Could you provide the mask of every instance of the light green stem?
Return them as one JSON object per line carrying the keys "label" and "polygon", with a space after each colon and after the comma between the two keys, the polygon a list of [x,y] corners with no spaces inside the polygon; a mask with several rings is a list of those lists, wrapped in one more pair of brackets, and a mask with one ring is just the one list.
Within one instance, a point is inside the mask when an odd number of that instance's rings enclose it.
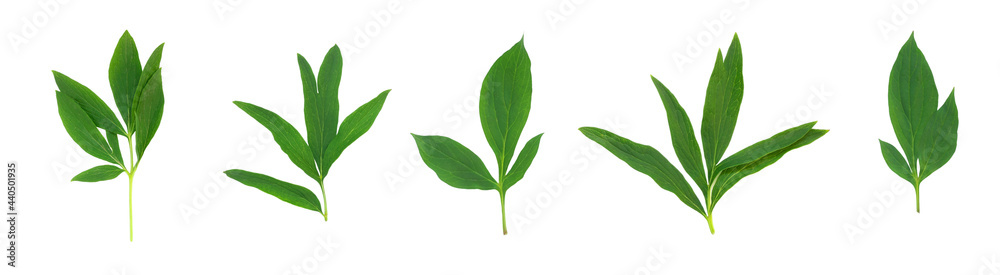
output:
{"label": "light green stem", "polygon": [[132,189],[133,183],[134,173],[136,169],[134,161],[133,148],[133,144],[131,134],[128,138],[131,171],[125,170],[129,178],[129,212],[130,242],[134,241],[133,240],[133,222],[132,199]]}
{"label": "light green stem", "polygon": [[915,185],[916,201],[916,209],[917,213],[920,213],[920,198],[919,185]]}
{"label": "light green stem", "polygon": [[507,228],[505,214],[505,196],[504,192],[500,192],[501,208],[502,215],[503,233],[505,236],[508,233]]}
{"label": "light green stem", "polygon": [[715,232],[713,222],[711,213],[710,215],[709,213],[706,217],[711,233],[712,234],[714,235]]}
{"label": "light green stem", "polygon": [[321,179],[320,183],[321,191],[323,198],[323,212],[322,214],[324,218],[324,221],[328,221],[328,209],[327,200],[325,192],[325,188],[323,183]]}
{"label": "light green stem", "polygon": [[134,241],[133,240],[133,232],[132,211],[132,190],[133,176],[132,174],[128,174],[129,180],[129,216],[130,238],[130,242]]}

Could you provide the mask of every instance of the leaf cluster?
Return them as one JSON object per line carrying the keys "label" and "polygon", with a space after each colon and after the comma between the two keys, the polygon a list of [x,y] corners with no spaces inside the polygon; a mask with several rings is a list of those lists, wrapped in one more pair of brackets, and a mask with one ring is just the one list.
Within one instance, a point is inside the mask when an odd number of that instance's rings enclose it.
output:
{"label": "leaf cluster", "polygon": [[431,135],[425,136],[413,134],[421,157],[427,166],[433,170],[442,181],[451,186],[462,189],[496,190],[500,193],[503,224],[503,233],[507,234],[504,205],[506,191],[523,178],[537,152],[542,134],[529,139],[511,165],[519,138],[526,123],[531,103],[532,87],[529,58],[522,39],[497,59],[488,72],[482,84],[479,105],[480,120],[486,139],[494,153],[499,172],[498,177],[493,177],[482,160],[472,151],[458,142],[448,137]]}
{"label": "leaf cluster", "polygon": [[225,174],[237,181],[265,192],[293,205],[318,212],[327,220],[328,210],[323,208],[326,203],[324,180],[333,164],[341,155],[345,149],[371,128],[386,99],[390,90],[385,90],[373,99],[359,107],[341,121],[338,120],[339,108],[339,100],[338,96],[342,73],[343,59],[340,48],[335,45],[327,53],[316,76],[310,65],[302,55],[297,56],[303,89],[304,103],[304,113],[306,124],[306,139],[289,123],[277,114],[259,106],[235,100],[234,104],[270,131],[275,141],[292,162],[296,166],[319,184],[325,202],[321,205],[317,196],[307,188],[280,180],[261,174],[238,169],[226,170]]}
{"label": "leaf cluster", "polygon": [[809,144],[826,134],[828,130],[813,129],[815,122],[806,123],[783,131],[743,149],[723,159],[724,153],[730,143],[736,123],[744,92],[743,75],[743,56],[738,36],[734,36],[733,41],[724,59],[720,48],[708,85],[701,127],[701,147],[697,140],[689,117],[672,92],[655,77],[651,77],[666,110],[673,149],[684,170],[699,188],[705,201],[704,206],[688,182],[675,166],[653,147],[637,143],[603,129],[588,127],[579,128],[585,136],[601,145],[636,170],[650,176],[661,188],[673,193],[685,204],[706,218],[713,234],[712,213],[722,196],[740,180],[774,163],[789,151]]}

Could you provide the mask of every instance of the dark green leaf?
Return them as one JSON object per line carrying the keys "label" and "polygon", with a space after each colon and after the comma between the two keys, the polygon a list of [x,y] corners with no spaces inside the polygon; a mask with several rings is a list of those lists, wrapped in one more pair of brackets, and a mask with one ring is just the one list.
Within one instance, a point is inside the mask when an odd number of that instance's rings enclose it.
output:
{"label": "dark green leaf", "polygon": [[125,171],[120,167],[112,165],[100,165],[102,166],[97,166],[82,172],[72,178],[71,181],[86,182],[96,182],[110,180],[115,178]]}
{"label": "dark green leaf", "polygon": [[705,211],[696,195],[681,173],[655,149],[649,146],[633,142],[627,139],[602,129],[591,127],[583,127],[579,129],[584,135],[593,140],[627,163],[632,168],[649,176],[662,188],[673,193],[684,203],[704,216]]}
{"label": "dark green leaf", "polygon": [[951,158],[955,151],[957,143],[958,114],[953,90],[941,108],[937,110],[932,120],[927,125],[920,143],[923,146],[919,149],[920,171],[919,176],[922,180],[941,167]]}
{"label": "dark green leaf", "polygon": [[529,58],[524,46],[523,39],[497,59],[487,74],[482,85],[479,108],[481,122],[486,138],[496,157],[501,175],[505,174],[511,160],[514,156],[515,148],[528,116],[530,108],[532,87]]}
{"label": "dark green leaf", "polygon": [[136,112],[133,117],[135,125],[136,146],[137,162],[142,159],[144,152],[148,147],[159,126],[163,114],[164,98],[162,91],[161,71],[157,70],[139,94],[136,103]]}
{"label": "dark green leaf", "polygon": [[[136,89],[136,92],[132,99],[131,108],[131,116],[134,117],[139,110],[139,102],[142,97],[141,93],[147,89],[147,84],[150,84],[150,80],[158,73],[160,73],[160,68],[159,66],[162,54],[162,51],[164,44],[161,43],[153,52],[148,59],[141,73],[141,76]],[[132,119],[127,128],[134,132],[136,130],[135,119]],[[153,83],[155,85],[162,85],[162,81]]]}
{"label": "dark green leaf", "polygon": [[529,140],[522,149],[507,175],[503,178],[503,191],[505,191],[522,179],[528,168],[531,164],[537,152],[542,134],[539,134]]}
{"label": "dark green leaf", "polygon": [[383,92],[368,102],[359,107],[353,112],[345,118],[332,145],[328,147],[324,154],[324,162],[323,164],[324,170],[328,170],[334,161],[339,158],[345,149],[370,129],[384,104],[390,89]]}
{"label": "dark green leaf", "polygon": [[113,54],[109,68],[109,78],[115,101],[119,111],[127,125],[131,125],[131,105],[141,77],[142,69],[137,49],[134,41],[127,30],[121,37]]}
{"label": "dark green leaf", "polygon": [[789,146],[799,140],[810,131],[817,122],[811,122],[790,128],[778,133],[767,139],[758,142],[732,155],[721,162],[717,165],[716,175],[722,171],[731,167],[737,166],[756,161],[762,157]]}
{"label": "dark green leaf", "polygon": [[673,148],[684,169],[687,173],[696,183],[701,190],[703,195],[707,195],[708,191],[708,186],[705,169],[702,160],[701,150],[695,137],[694,131],[690,120],[682,106],[677,101],[676,97],[659,81],[654,77],[651,76],[653,82],[658,91],[667,114],[669,127]]}
{"label": "dark green leaf", "polygon": [[147,82],[152,78],[154,74],[161,69],[160,64],[162,56],[162,51],[165,44],[166,43],[162,43],[152,52],[143,68],[137,88],[137,92],[141,92],[144,88]]}
{"label": "dark green leaf", "polygon": [[[339,106],[338,94],[343,62],[339,47],[335,45],[327,53],[319,70],[318,79],[318,95],[314,96],[311,104],[307,94],[306,109],[307,117],[311,115],[315,118],[307,118],[307,129],[311,128],[308,132],[309,145],[313,151],[316,163],[320,165],[322,177],[326,176],[330,167],[335,159],[327,159],[326,151],[330,148],[336,146],[334,141],[338,132]],[[300,69],[305,59],[300,58]],[[305,87],[305,75],[303,71],[303,82]],[[308,63],[304,64],[308,69]]]}
{"label": "dark green leaf", "polygon": [[109,131],[106,131],[107,140],[111,150],[112,150],[112,157],[119,163],[124,163],[122,156],[121,151],[119,144],[118,135],[113,133]]}
{"label": "dark green leaf", "polygon": [[[305,119],[308,145],[311,152],[312,159],[314,163],[322,163],[322,151],[328,144],[327,140],[331,140],[335,135],[327,136],[328,131],[324,131],[329,123],[325,114],[326,108],[326,102],[319,99],[320,95],[317,92],[316,79],[311,67],[305,58],[300,53],[297,57],[303,89],[304,101],[304,115]],[[332,123],[336,128],[336,120]],[[320,175],[325,174],[320,171]]]}
{"label": "dark green leaf", "polygon": [[269,176],[238,169],[226,170],[225,174],[231,178],[244,184],[258,189],[293,205],[321,213],[323,213],[321,204],[316,195],[311,191],[304,187],[276,179]]}
{"label": "dark green leaf", "polygon": [[290,160],[303,171],[317,182],[321,180],[318,174],[315,163],[309,148],[302,136],[295,128],[282,118],[276,114],[270,111],[252,104],[238,101],[233,101],[236,105],[260,123],[271,132],[276,142],[284,153],[289,156]]}
{"label": "dark green leaf", "polygon": [[63,74],[56,71],[52,71],[57,85],[62,93],[71,98],[83,109],[96,126],[120,135],[126,135],[125,130],[113,112],[104,101],[101,100],[95,93],[85,86]]}
{"label": "dark green leaf", "polygon": [[743,96],[742,57],[741,48],[738,37],[734,36],[727,57],[723,59],[721,49],[717,54],[716,62],[709,81],[703,113],[702,127],[701,129],[703,146],[705,151],[705,158],[708,168],[708,172],[713,174],[719,170],[715,166],[724,154],[731,140],[735,127]]}
{"label": "dark green leaf", "polygon": [[441,136],[423,136],[411,134],[414,138],[421,156],[426,165],[434,171],[440,179],[449,185],[457,188],[466,189],[497,190],[498,186],[496,180],[492,177],[481,159],[465,146],[449,138]]}
{"label": "dark green leaf", "polygon": [[105,139],[86,112],[81,108],[77,102],[64,93],[56,91],[56,96],[59,114],[63,124],[70,136],[84,151],[93,156],[110,163],[118,164],[112,156],[112,151]]}
{"label": "dark green leaf", "polygon": [[888,166],[895,174],[913,184],[915,184],[915,181],[908,165],[906,161],[898,150],[892,145],[879,139],[882,154],[885,161]]}
{"label": "dark green leaf", "polygon": [[719,176],[712,190],[712,202],[708,212],[712,212],[725,192],[732,188],[737,182],[745,177],[755,173],[772,164],[779,160],[783,155],[792,150],[809,144],[826,134],[829,130],[810,129],[805,135],[790,145],[779,150],[772,152],[753,161],[723,170]]}
{"label": "dark green leaf", "polygon": [[926,124],[932,119],[937,109],[938,93],[931,70],[923,54],[917,46],[912,33],[907,42],[903,45],[891,70],[889,82],[889,92],[888,97],[890,118],[897,138],[912,170],[916,167],[917,152],[922,146],[919,139]]}

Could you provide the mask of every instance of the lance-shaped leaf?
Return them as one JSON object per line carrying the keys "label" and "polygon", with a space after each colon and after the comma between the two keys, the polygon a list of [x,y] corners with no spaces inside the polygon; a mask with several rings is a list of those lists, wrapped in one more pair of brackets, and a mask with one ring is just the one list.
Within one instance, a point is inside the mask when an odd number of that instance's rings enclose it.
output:
{"label": "lance-shaped leaf", "polygon": [[120,135],[126,135],[125,130],[113,112],[106,103],[99,98],[95,93],[85,86],[63,74],[56,71],[52,71],[57,85],[61,93],[75,100],[96,126]]}
{"label": "lance-shaped leaf", "polygon": [[714,67],[710,77],[705,101],[701,131],[703,148],[705,153],[705,158],[709,174],[717,170],[715,166],[724,154],[731,140],[742,101],[743,93],[742,64],[742,54],[738,36],[735,35],[725,59],[723,59],[722,52],[718,51]]}
{"label": "lance-shaped leaf", "polygon": [[887,165],[895,174],[913,184],[915,184],[915,180],[912,175],[910,168],[901,153],[893,145],[879,139],[882,155]]}
{"label": "lance-shaped leaf", "polygon": [[735,153],[718,164],[715,176],[723,170],[733,167],[756,161],[765,156],[788,146],[794,143],[800,139],[808,132],[812,129],[816,122],[811,122],[790,128],[778,133],[767,139],[758,142]]}
{"label": "lance-shaped leaf", "polygon": [[922,146],[919,150],[920,170],[919,174],[921,179],[925,179],[932,173],[943,166],[952,156],[955,152],[957,143],[958,115],[953,90],[940,109],[937,110],[932,120],[928,122],[920,142]]}
{"label": "lance-shaped leaf", "polygon": [[334,161],[339,158],[345,149],[370,129],[384,104],[384,103],[391,89],[382,92],[373,99],[359,107],[344,119],[336,136],[333,142],[324,153],[324,162],[323,164],[324,170],[328,170]]}
{"label": "lance-shaped leaf", "polygon": [[[311,67],[305,58],[301,55],[297,55],[297,57],[303,89],[304,101],[304,111],[308,144],[315,163],[323,163],[323,154],[326,148],[336,135],[336,117],[331,121],[328,112],[330,102],[322,95],[317,92],[316,78]],[[326,173],[320,171],[321,175]]]}
{"label": "lance-shaped leaf", "polygon": [[917,150],[923,146],[920,139],[926,124],[932,119],[937,109],[938,93],[930,68],[923,54],[917,46],[912,34],[900,50],[890,73],[888,98],[890,119],[897,137],[911,169],[916,168]]}
{"label": "lance-shaped leaf", "polygon": [[142,159],[145,151],[148,147],[157,130],[162,118],[164,102],[163,90],[160,71],[158,70],[152,76],[138,96],[136,103],[136,111],[133,118],[135,125],[134,129],[136,138],[136,146],[137,162]]}
{"label": "lance-shaped leaf", "polygon": [[[143,98],[140,94],[147,89],[147,84],[161,85],[160,89],[162,90],[162,81],[152,82],[150,81],[155,75],[160,73],[160,61],[162,57],[162,51],[165,43],[161,43],[153,52],[148,59],[142,71],[135,94],[132,99],[131,108],[131,116],[135,117],[136,113],[140,111],[140,106],[139,101]],[[135,119],[131,119],[128,125],[128,130],[135,132]]]}
{"label": "lance-shaped leaf", "polygon": [[311,78],[312,70],[304,58],[300,54],[298,58],[305,97],[305,107],[308,142],[314,156],[316,163],[320,165],[321,175],[325,178],[334,159],[327,159],[326,150],[333,146],[337,133],[339,114],[339,104],[338,93],[341,76],[343,60],[339,48],[335,45],[326,55],[320,67],[318,77],[318,83]]}
{"label": "lance-shaped leaf", "polygon": [[503,181],[502,191],[505,191],[522,179],[528,168],[532,162],[537,152],[542,134],[539,134],[529,140],[522,149],[517,158],[505,177]]}
{"label": "lance-shaped leaf", "polygon": [[131,125],[131,105],[138,86],[142,73],[142,69],[137,49],[134,41],[127,30],[120,39],[112,57],[109,68],[109,79],[116,104],[121,115],[122,115],[126,125]]}
{"label": "lance-shaped leaf", "polygon": [[71,137],[84,151],[93,156],[110,163],[119,164],[112,155],[113,154],[107,142],[86,112],[77,104],[77,102],[64,93],[57,91],[56,95],[59,115],[65,128]]}
{"label": "lance-shaped leaf", "polygon": [[100,165],[102,166],[97,166],[82,172],[72,178],[71,181],[86,182],[96,182],[110,180],[115,178],[125,171],[120,167],[112,165]]}
{"label": "lance-shaped leaf", "polygon": [[457,188],[466,189],[494,190],[499,188],[497,182],[490,174],[482,160],[469,149],[456,141],[447,137],[439,136],[423,136],[411,134],[414,138],[420,155],[425,164],[435,172],[440,179],[449,185]]}
{"label": "lance-shaped leaf", "polygon": [[313,157],[308,146],[302,136],[295,128],[282,118],[276,114],[270,111],[252,104],[238,101],[233,102],[237,106],[260,123],[271,132],[275,141],[284,153],[289,156],[290,160],[303,171],[312,178],[319,182],[320,180]]}
{"label": "lance-shaped leaf", "polygon": [[708,212],[712,212],[717,205],[723,195],[730,189],[740,180],[747,176],[751,175],[774,163],[791,150],[796,149],[809,144],[826,134],[829,130],[809,129],[807,133],[790,145],[756,159],[754,161],[728,168],[722,171],[717,180],[717,182],[713,189],[712,203]]}
{"label": "lance-shaped leaf", "polygon": [[617,157],[627,163],[630,167],[651,177],[662,189],[672,192],[684,203],[704,216],[705,211],[696,195],[681,173],[658,151],[650,146],[637,143],[602,129],[591,127],[583,127],[579,129],[585,136],[601,145]]}
{"label": "lance-shaped leaf", "polygon": [[245,185],[253,187],[278,198],[293,205],[321,213],[323,213],[321,203],[315,194],[307,188],[273,178],[269,176],[238,169],[233,169],[223,172],[229,177]]}
{"label": "lance-shaped leaf", "polygon": [[530,108],[532,88],[529,58],[524,46],[523,38],[496,60],[483,81],[480,97],[479,109],[481,122],[486,138],[496,157],[501,176],[506,174],[509,164],[514,156],[515,148],[526,122]]}
{"label": "lance-shaped leaf", "polygon": [[703,196],[707,196],[709,188],[706,176],[705,167],[702,161],[701,150],[695,137],[693,128],[689,118],[683,108],[679,103],[674,95],[659,81],[654,77],[651,76],[654,85],[658,91],[666,111],[667,115],[672,144],[675,152],[683,168],[696,183],[702,192]]}

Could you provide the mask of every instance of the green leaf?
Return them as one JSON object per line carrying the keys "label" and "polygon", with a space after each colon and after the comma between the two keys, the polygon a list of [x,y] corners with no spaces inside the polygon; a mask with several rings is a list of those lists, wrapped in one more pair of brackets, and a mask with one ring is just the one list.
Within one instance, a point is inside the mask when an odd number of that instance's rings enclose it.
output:
{"label": "green leaf", "polygon": [[713,174],[718,170],[715,166],[724,154],[732,138],[743,96],[742,55],[738,36],[734,36],[725,60],[720,49],[717,55],[716,62],[709,81],[703,113],[703,117],[701,131],[706,163],[708,167],[708,172]]}
{"label": "green leaf", "polygon": [[950,160],[956,149],[957,142],[958,116],[957,108],[954,97],[954,88],[953,90],[941,108],[937,110],[932,120],[927,125],[920,142],[922,146],[919,150],[920,171],[919,176],[921,179],[925,179],[932,173],[943,166],[946,162]]}
{"label": "green leaf", "polygon": [[282,118],[276,114],[270,111],[252,104],[238,101],[234,101],[234,104],[244,111],[270,131],[274,139],[284,153],[289,156],[291,161],[308,175],[318,182],[321,180],[318,174],[315,163],[308,146],[300,134],[295,128]]}
{"label": "green leaf", "polygon": [[790,128],[778,133],[767,139],[758,142],[732,155],[721,162],[716,167],[716,174],[726,169],[755,161],[765,156],[788,146],[799,140],[811,130],[816,123],[815,121]]}
{"label": "green leaf", "polygon": [[353,112],[345,118],[332,145],[324,152],[324,161],[323,165],[324,171],[328,171],[333,162],[338,159],[345,149],[370,129],[384,104],[384,103],[391,89],[384,91],[368,102],[359,107]]}
{"label": "green leaf", "polygon": [[772,152],[753,161],[723,170],[719,176],[715,185],[712,191],[712,202],[708,212],[712,212],[725,192],[732,188],[737,182],[745,177],[755,173],[776,162],[784,155],[791,150],[796,149],[809,144],[826,134],[829,130],[811,129],[798,140],[791,144],[779,150]]}
{"label": "green leaf", "polygon": [[131,105],[141,77],[142,69],[137,49],[134,41],[127,30],[121,37],[116,47],[109,66],[109,78],[112,90],[117,107],[124,120],[126,125],[131,125]]}
{"label": "green leaf", "polygon": [[[314,163],[322,163],[323,150],[335,135],[335,130],[328,131],[330,122],[326,116],[327,102],[320,99],[317,89],[316,79],[312,69],[307,60],[300,53],[297,57],[303,89],[304,101],[304,113],[306,125],[307,139],[308,143]],[[334,129],[336,126],[336,119],[332,123]],[[320,175],[325,174],[320,171]]]}
{"label": "green leaf", "polygon": [[604,147],[617,157],[627,163],[630,167],[651,177],[661,188],[674,193],[682,202],[703,215],[706,213],[699,200],[691,187],[686,181],[681,173],[658,151],[650,146],[637,143],[602,129],[591,127],[583,127],[579,130],[587,137]]}
{"label": "green leaf", "polygon": [[63,124],[70,136],[84,151],[93,156],[111,163],[118,164],[112,156],[112,151],[106,141],[85,111],[74,100],[64,93],[57,91],[56,95],[59,114]]}
{"label": "green leaf", "polygon": [[143,91],[139,95],[135,105],[136,109],[133,118],[135,125],[136,146],[137,162],[142,159],[144,152],[148,147],[160,124],[163,112],[164,100],[160,70],[157,70],[145,86]]}
{"label": "green leaf", "polygon": [[63,74],[52,70],[55,81],[60,91],[65,95],[73,99],[78,104],[97,127],[122,135],[126,135],[125,130],[113,112],[104,101],[101,100],[95,93],[85,86]]}
{"label": "green leaf", "polygon": [[119,144],[118,135],[113,133],[109,131],[105,131],[105,132],[109,146],[112,151],[112,156],[117,162],[115,163],[124,163],[122,156],[121,151]]}
{"label": "green leaf", "polygon": [[304,187],[276,179],[272,177],[265,175],[237,169],[234,169],[223,172],[229,177],[245,185],[253,187],[278,198],[293,205],[321,213],[323,213],[321,204],[316,195],[311,191]]}
{"label": "green leaf", "polygon": [[[136,94],[133,96],[131,106],[131,116],[134,118],[139,110],[140,106],[139,102],[142,97],[141,93],[147,89],[147,85],[151,83],[150,81],[156,74],[160,73],[160,66],[159,66],[162,55],[162,49],[165,44],[161,43],[153,52],[148,59],[146,64],[141,73],[141,76],[136,89]],[[132,119],[128,125],[128,129],[133,132],[136,130],[135,119]],[[155,85],[161,85],[160,89],[162,89],[162,82],[159,81],[152,84]]]}
{"label": "green leaf", "polygon": [[[325,154],[328,149],[335,146],[334,141],[338,132],[339,106],[338,94],[343,62],[339,47],[335,45],[327,53],[319,70],[318,81],[318,94],[306,95],[306,122],[309,144],[313,152],[316,163],[320,165],[322,178],[326,176],[330,167],[335,159],[326,159],[332,157]],[[300,71],[304,67],[310,76],[312,72],[305,60],[300,55]],[[302,75],[304,89],[306,89],[306,79],[307,73],[303,71]],[[313,93],[316,93],[317,86],[312,86]]]}
{"label": "green leaf", "polygon": [[703,195],[707,195],[709,190],[704,166],[701,153],[691,122],[684,109],[679,103],[674,95],[659,81],[654,77],[651,76],[653,82],[658,91],[667,114],[672,144],[675,152],[681,164],[685,171],[696,183],[701,190]]}
{"label": "green leaf", "polygon": [[927,123],[932,119],[937,109],[938,93],[931,70],[923,54],[917,46],[912,33],[907,42],[903,45],[891,70],[889,82],[889,92],[888,97],[890,118],[897,138],[912,170],[916,169],[917,149],[923,147],[919,139]]}
{"label": "green leaf", "polygon": [[505,174],[514,155],[516,145],[527,119],[530,109],[532,86],[529,58],[524,46],[523,38],[496,60],[483,81],[480,97],[479,109],[481,122],[486,138],[496,157],[501,176]]}
{"label": "green leaf", "polygon": [[898,150],[892,145],[879,139],[882,154],[885,161],[888,166],[895,174],[913,184],[915,184],[915,180],[912,175],[911,171],[906,161]]}
{"label": "green leaf", "polygon": [[466,189],[494,190],[498,189],[498,183],[490,174],[482,160],[469,149],[456,141],[442,136],[423,136],[411,134],[414,138],[421,156],[426,165],[434,171],[440,179],[449,185],[457,188]]}
{"label": "green leaf", "polygon": [[120,167],[112,165],[101,165],[89,169],[80,173],[72,178],[71,181],[86,182],[96,182],[110,180],[115,178],[125,171]]}
{"label": "green leaf", "polygon": [[542,134],[539,134],[529,140],[519,154],[508,174],[504,177],[502,189],[505,191],[522,179],[528,168],[531,164],[537,152]]}

